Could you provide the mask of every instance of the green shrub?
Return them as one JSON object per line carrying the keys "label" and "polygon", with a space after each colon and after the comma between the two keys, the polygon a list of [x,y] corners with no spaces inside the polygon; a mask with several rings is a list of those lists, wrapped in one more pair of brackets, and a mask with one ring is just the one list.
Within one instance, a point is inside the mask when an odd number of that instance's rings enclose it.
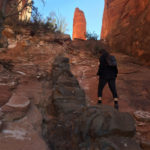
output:
{"label": "green shrub", "polygon": [[87,40],[98,40],[98,36],[94,31],[93,33],[87,32],[86,35]]}

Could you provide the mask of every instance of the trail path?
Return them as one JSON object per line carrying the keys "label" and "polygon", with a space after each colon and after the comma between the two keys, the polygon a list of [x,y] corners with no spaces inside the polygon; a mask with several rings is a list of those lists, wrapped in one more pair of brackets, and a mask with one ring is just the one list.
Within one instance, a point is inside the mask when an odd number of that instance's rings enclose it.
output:
{"label": "trail path", "polygon": [[[117,79],[117,89],[119,97],[120,111],[131,112],[138,110],[145,110],[149,111],[150,109],[150,69],[144,66],[139,65],[134,58],[131,57],[123,54],[117,53],[112,54],[115,55],[117,59],[118,63],[118,69],[119,71]],[[95,105],[97,102],[97,96],[98,78],[96,75],[98,69],[98,65],[99,65],[98,59],[91,57],[87,52],[83,51],[75,55],[69,56],[70,57],[71,67],[73,73],[78,79],[82,87],[85,91],[89,106],[90,105]],[[107,84],[103,91],[103,103],[108,105],[112,105],[113,107],[113,99],[110,91],[108,87],[108,85]]]}
{"label": "trail path", "polygon": [[[0,121],[0,130],[1,128],[0,137],[0,149],[7,150],[20,150],[20,147],[25,147],[21,150],[33,150],[38,148],[43,150],[47,150],[47,146],[45,142],[41,137],[42,133],[42,124],[43,118],[42,114],[48,103],[52,101],[51,97],[52,95],[52,80],[50,75],[52,71],[52,65],[56,57],[60,54],[62,54],[70,59],[70,67],[73,74],[79,82],[81,87],[85,92],[87,103],[89,105],[97,105],[97,96],[98,78],[96,75],[99,63],[97,59],[91,55],[92,54],[84,49],[76,49],[67,47],[69,44],[58,40],[50,39],[50,35],[45,35],[42,37],[35,37],[31,39],[28,37],[22,41],[18,42],[15,48],[9,49],[5,52],[1,51],[0,60],[11,60],[14,66],[11,71],[6,69],[3,65],[0,64],[0,118],[4,115],[5,121]],[[141,110],[150,111],[150,69],[144,66],[139,65],[134,58],[123,54],[115,53],[113,54],[117,57],[119,72],[117,80],[117,87],[119,98],[120,111],[133,113],[136,111]],[[150,140],[150,122],[137,121],[137,130],[140,137]],[[103,102],[104,104],[113,106],[113,101],[111,93],[107,85],[103,93]],[[27,145],[27,147],[23,146]]]}

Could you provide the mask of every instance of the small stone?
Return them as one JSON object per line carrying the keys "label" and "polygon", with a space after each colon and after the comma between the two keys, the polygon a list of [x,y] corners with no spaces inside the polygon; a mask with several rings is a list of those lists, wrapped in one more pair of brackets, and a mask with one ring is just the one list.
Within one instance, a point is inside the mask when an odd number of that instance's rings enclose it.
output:
{"label": "small stone", "polygon": [[150,122],[150,112],[140,110],[138,111],[137,111],[133,113],[135,118],[139,121],[148,122]]}

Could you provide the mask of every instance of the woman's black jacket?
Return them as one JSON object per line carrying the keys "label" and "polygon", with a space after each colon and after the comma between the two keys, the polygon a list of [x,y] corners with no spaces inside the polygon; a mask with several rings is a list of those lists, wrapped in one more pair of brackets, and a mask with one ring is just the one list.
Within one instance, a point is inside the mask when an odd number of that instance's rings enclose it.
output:
{"label": "woman's black jacket", "polygon": [[106,60],[106,59],[105,55],[102,55],[99,60],[100,62],[100,64],[98,70],[97,75],[99,75],[101,79],[111,79],[116,78],[118,73],[118,69],[117,66],[109,66]]}

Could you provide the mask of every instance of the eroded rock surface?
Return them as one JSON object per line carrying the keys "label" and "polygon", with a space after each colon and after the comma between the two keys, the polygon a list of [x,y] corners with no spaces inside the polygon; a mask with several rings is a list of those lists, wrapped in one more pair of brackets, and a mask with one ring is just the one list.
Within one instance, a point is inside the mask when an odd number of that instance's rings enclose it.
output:
{"label": "eroded rock surface", "polygon": [[70,70],[69,59],[61,56],[57,56],[53,64],[52,74],[53,86],[53,100],[54,106],[56,110],[56,113],[60,114],[61,113],[66,113],[64,114],[72,113],[85,106],[85,104],[86,104],[84,91],[81,89],[77,80]]}

